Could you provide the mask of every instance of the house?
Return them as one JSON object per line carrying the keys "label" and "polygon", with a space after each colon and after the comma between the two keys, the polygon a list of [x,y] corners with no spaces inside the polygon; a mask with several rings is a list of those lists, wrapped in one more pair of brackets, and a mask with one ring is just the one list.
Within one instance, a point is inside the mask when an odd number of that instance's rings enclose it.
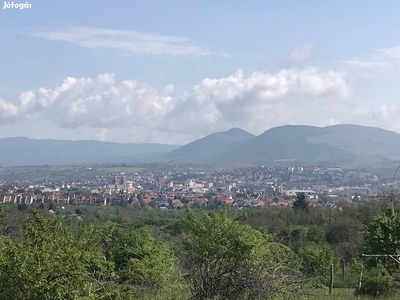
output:
{"label": "house", "polygon": [[252,206],[257,207],[264,207],[265,204],[264,201],[258,200],[253,200],[251,201],[252,205]]}
{"label": "house", "polygon": [[178,199],[172,199],[171,202],[173,208],[180,208],[184,206],[184,204]]}

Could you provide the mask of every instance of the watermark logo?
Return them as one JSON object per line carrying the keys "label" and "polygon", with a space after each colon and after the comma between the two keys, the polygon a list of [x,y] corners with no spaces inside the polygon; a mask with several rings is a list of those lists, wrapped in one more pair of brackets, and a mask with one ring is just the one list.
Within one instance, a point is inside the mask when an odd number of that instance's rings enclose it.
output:
{"label": "watermark logo", "polygon": [[14,1],[10,2],[11,1],[5,1],[4,3],[3,10],[6,9],[14,9],[12,8],[21,9],[27,9],[32,8],[32,4],[28,2],[22,3],[15,3]]}

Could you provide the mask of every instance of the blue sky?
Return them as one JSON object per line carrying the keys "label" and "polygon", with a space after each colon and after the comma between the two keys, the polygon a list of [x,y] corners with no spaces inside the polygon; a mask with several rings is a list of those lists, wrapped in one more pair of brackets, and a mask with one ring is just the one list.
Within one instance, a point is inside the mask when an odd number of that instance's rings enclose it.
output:
{"label": "blue sky", "polygon": [[303,124],[319,126],[347,123],[376,126],[400,132],[400,122],[396,119],[400,111],[400,86],[398,82],[400,66],[400,21],[398,17],[400,1],[120,1],[32,1],[29,9],[12,8],[0,9],[0,137],[13,136],[26,136],[34,138],[79,139],[94,139],[123,142],[185,143],[210,133],[238,126],[257,135],[272,127],[289,124]]}

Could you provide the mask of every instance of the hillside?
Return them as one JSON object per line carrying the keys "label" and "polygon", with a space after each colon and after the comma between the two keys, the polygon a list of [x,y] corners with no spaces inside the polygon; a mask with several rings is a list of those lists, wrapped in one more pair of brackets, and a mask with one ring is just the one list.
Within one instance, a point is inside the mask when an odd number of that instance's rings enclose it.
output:
{"label": "hillside", "polygon": [[362,166],[371,163],[380,164],[400,160],[400,134],[379,128],[354,125],[337,125],[325,127],[320,127],[297,125],[288,125],[269,129],[257,137],[239,128],[234,128],[224,132],[217,132],[182,146],[158,144],[125,144],[95,141],[36,140],[25,138],[6,138],[0,139],[0,165],[5,166],[66,164],[103,163],[158,162],[169,161],[233,164],[238,163],[258,163],[285,162],[307,164],[352,165]]}
{"label": "hillside", "polygon": [[[337,125],[325,127],[320,127],[297,125],[288,125],[270,129],[258,136],[246,139],[245,142],[225,145],[225,151],[213,144],[215,141],[206,138],[195,141],[190,144],[193,157],[197,155],[197,159],[218,162],[269,162],[276,161],[309,164],[321,163],[343,165],[354,163],[360,163],[377,162],[400,159],[400,134],[386,130],[378,128],[354,125]],[[177,153],[183,149],[187,150],[182,158],[188,157],[189,148],[183,148],[187,146],[180,147],[173,152]],[[200,151],[194,146],[201,145],[201,156],[196,154]],[[215,149],[219,149],[219,154]]]}
{"label": "hillside", "polygon": [[305,163],[318,161],[319,162],[349,162],[357,157],[349,153],[334,146],[328,145],[323,143],[319,144],[312,143],[308,141],[308,137],[320,136],[323,132],[323,128],[308,126],[284,126],[270,129],[250,141],[244,146],[234,148],[220,156],[215,158],[217,160],[252,161],[260,161],[289,160],[295,162],[303,162]]}
{"label": "hillside", "polygon": [[107,142],[95,141],[38,140],[21,137],[0,139],[0,165],[5,166],[57,164],[102,163],[111,162],[134,162],[138,160],[151,159],[162,154],[176,149],[179,145],[151,144],[124,144]]}
{"label": "hillside", "polygon": [[217,132],[180,147],[172,151],[165,155],[165,159],[180,161],[207,160],[227,152],[228,151],[233,148],[237,148],[247,141],[253,139],[255,136],[239,128],[233,128],[224,132]]}

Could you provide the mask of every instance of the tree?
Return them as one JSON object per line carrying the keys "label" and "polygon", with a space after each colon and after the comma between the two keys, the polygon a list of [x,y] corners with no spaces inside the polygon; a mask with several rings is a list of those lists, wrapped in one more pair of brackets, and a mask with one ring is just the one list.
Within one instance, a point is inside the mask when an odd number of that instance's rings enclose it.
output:
{"label": "tree", "polygon": [[302,265],[301,269],[304,274],[314,278],[318,284],[327,282],[329,274],[329,268],[330,264],[337,264],[337,261],[333,252],[328,246],[324,245],[325,246],[318,245],[314,243],[311,243],[299,249],[299,255],[302,260]]}
{"label": "tree", "polygon": [[400,209],[400,194],[396,193],[392,191],[392,192],[380,194],[378,198],[380,206],[385,210],[391,206],[393,206],[395,210],[396,210]]}
{"label": "tree", "polygon": [[137,193],[137,198],[139,203],[141,207],[145,207],[145,203],[144,203],[142,194],[140,192],[138,195]]}
{"label": "tree", "polygon": [[24,203],[19,203],[18,206],[17,205],[19,211],[24,211],[28,210],[28,205]]}
{"label": "tree", "polygon": [[55,201],[50,200],[52,201],[49,201],[49,205],[48,206],[49,210],[54,210],[52,211],[56,210],[56,206],[54,202]]}
{"label": "tree", "polygon": [[364,233],[364,237],[363,244],[365,253],[378,254],[400,254],[400,212],[395,212],[394,208],[391,204],[388,209],[383,213],[376,216],[373,221],[368,224]]}
{"label": "tree", "polygon": [[313,225],[308,227],[307,234],[306,233],[307,240],[308,240],[317,244],[321,245],[326,243],[326,234],[325,230],[321,227],[317,225]]}
{"label": "tree", "polygon": [[308,212],[309,208],[309,204],[306,198],[306,194],[304,193],[297,193],[296,199],[293,201],[293,205],[292,206],[294,210]]}
{"label": "tree", "polygon": [[209,202],[213,201],[215,196],[217,196],[217,194],[213,191],[209,191],[205,193],[204,196],[204,197],[208,199]]}
{"label": "tree", "polygon": [[116,271],[119,276],[119,281],[125,283],[133,285],[139,288],[145,288],[148,292],[149,288],[153,292],[158,292],[168,284],[166,283],[171,283],[172,279],[176,274],[176,259],[169,248],[163,244],[155,242],[150,234],[146,229],[142,228],[137,229],[133,228],[120,228],[115,233],[115,237],[112,243],[108,256],[114,261]]}
{"label": "tree", "polygon": [[[392,202],[388,204],[386,211],[376,216],[367,226],[364,232],[363,241],[363,253],[368,254],[378,254],[387,255],[389,254],[400,255],[400,212],[395,211],[394,203]],[[373,260],[368,260],[365,262],[367,269],[365,281],[365,285],[361,285],[360,293],[375,296],[391,293],[396,284],[393,275],[398,272],[399,265],[389,258],[383,257],[377,257]]]}
{"label": "tree", "polygon": [[[400,255],[400,212],[396,212],[393,205],[391,203],[386,211],[376,216],[373,221],[368,224],[364,232],[363,241],[363,253],[368,254],[391,254]],[[390,269],[394,269],[396,265],[390,260],[378,258],[385,267],[389,267]]]}
{"label": "tree", "polygon": [[295,268],[289,269],[296,260],[294,253],[285,246],[272,242],[272,237],[264,232],[253,230],[249,225],[240,225],[237,220],[232,220],[227,217],[228,208],[215,212],[208,213],[203,211],[198,214],[187,207],[187,215],[183,221],[188,234],[183,244],[187,260],[185,266],[189,270],[193,299],[239,299],[243,298],[254,299],[260,297],[268,299],[278,293],[290,292],[288,282],[294,278]]}
{"label": "tree", "polygon": [[382,296],[386,297],[389,296],[393,299],[397,298],[395,294],[396,294],[395,289],[394,291],[395,283],[394,279],[390,274],[383,265],[379,264],[376,267],[366,270],[362,282],[361,289],[357,291],[361,295],[366,295],[375,297]]}
{"label": "tree", "polygon": [[38,189],[37,188],[34,192],[35,195],[43,194],[42,190]]}
{"label": "tree", "polygon": [[98,243],[101,236],[94,226],[85,226],[74,229],[62,226],[59,219],[55,218],[47,219],[34,212],[31,217],[24,225],[24,236],[22,242],[15,242],[5,236],[0,236],[0,298],[5,300],[14,299],[92,299],[112,294],[104,288],[100,281],[113,278],[113,264],[104,260],[104,253]]}
{"label": "tree", "polygon": [[307,231],[308,231],[307,227],[295,225],[296,226],[287,226],[281,229],[281,230],[277,235],[278,241],[284,244],[289,247],[293,250],[297,252],[300,247],[304,244],[307,243]]}
{"label": "tree", "polygon": [[342,217],[336,219],[326,234],[326,239],[329,244],[336,254],[347,261],[350,261],[358,255],[361,249],[362,233],[364,226],[352,218],[349,218],[345,216],[340,216]]}
{"label": "tree", "polygon": [[289,225],[291,226],[284,226],[281,230],[276,236],[278,239],[278,241],[284,244],[289,247],[296,252],[298,252],[298,249],[312,242],[316,243],[321,245],[326,243],[325,235],[325,231],[320,227],[315,225],[309,226]]}

